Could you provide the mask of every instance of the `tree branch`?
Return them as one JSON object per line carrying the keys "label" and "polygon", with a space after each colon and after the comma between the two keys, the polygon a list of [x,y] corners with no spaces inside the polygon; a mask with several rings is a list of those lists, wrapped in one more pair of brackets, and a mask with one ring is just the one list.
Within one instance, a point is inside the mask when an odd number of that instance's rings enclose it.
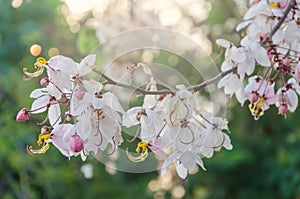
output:
{"label": "tree branch", "polygon": [[[110,84],[125,88],[136,91],[137,92],[144,95],[161,95],[173,93],[175,92],[168,90],[150,91],[134,86],[118,82],[112,79],[100,71],[94,68],[93,71],[101,76],[106,80],[108,84]],[[199,84],[189,87],[188,90],[195,92],[196,92],[216,82],[223,77],[228,74],[235,71],[238,67],[235,67],[222,72],[221,72],[212,78]],[[284,12],[283,15],[278,22],[273,28],[270,33],[268,37],[267,37],[262,41],[261,42],[262,45],[266,44],[271,37],[276,33],[284,22],[289,13],[294,6],[296,2],[296,0],[291,0],[287,8]]]}
{"label": "tree branch", "polygon": [[214,83],[223,77],[230,73],[235,71],[237,68],[235,67],[233,68],[232,68],[228,70],[221,72],[212,78],[197,85],[190,87],[189,91],[190,90],[191,90],[195,92],[196,92],[209,85]]}
{"label": "tree branch", "polygon": [[108,84],[114,85],[125,88],[136,91],[137,92],[144,95],[161,95],[173,93],[171,90],[167,90],[153,91],[146,90],[138,87],[122,83],[116,81],[112,79],[100,71],[96,70],[98,69],[93,69],[93,71],[101,76],[106,80]]}

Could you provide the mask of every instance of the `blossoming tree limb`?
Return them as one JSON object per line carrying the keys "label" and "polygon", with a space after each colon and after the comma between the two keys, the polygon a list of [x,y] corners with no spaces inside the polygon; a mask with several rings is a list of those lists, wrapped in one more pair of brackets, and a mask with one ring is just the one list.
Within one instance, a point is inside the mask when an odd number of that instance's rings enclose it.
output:
{"label": "blossoming tree limb", "polygon": [[[219,74],[212,78],[199,84],[188,87],[184,85],[176,85],[175,89],[169,90],[158,90],[155,76],[147,65],[141,63],[127,67],[128,74],[133,79],[137,70],[141,69],[149,78],[145,89],[116,81],[95,67],[96,56],[92,54],[85,57],[81,62],[77,63],[70,58],[60,55],[52,57],[48,60],[39,57],[34,65],[36,72],[30,73],[27,68],[23,69],[26,80],[36,78],[43,74],[46,68],[47,76],[40,80],[41,88],[35,89],[29,96],[34,99],[30,110],[24,108],[17,114],[16,121],[21,122],[30,119],[30,115],[47,112],[46,119],[38,124],[42,126],[37,143],[42,148],[34,150],[32,146],[27,147],[28,153],[34,155],[43,154],[49,149],[51,142],[65,157],[80,156],[84,161],[89,154],[97,155],[101,151],[112,149],[112,154],[123,144],[122,128],[140,127],[132,140],[139,139],[134,155],[126,148],[126,153],[129,159],[134,162],[140,162],[146,160],[150,150],[162,160],[161,173],[165,173],[174,162],[179,178],[185,179],[189,172],[195,171],[197,165],[205,170],[202,158],[211,158],[215,152],[224,148],[230,151],[233,147],[228,134],[229,130],[226,119],[214,116],[202,108],[195,94],[196,92],[218,81],[218,88],[224,88],[224,93],[230,96],[235,95],[238,102],[242,105],[248,100],[250,110],[255,119],[259,119],[271,105],[277,105],[279,114],[285,116],[288,111],[294,112],[298,104],[300,72],[299,53],[300,49],[299,38],[300,19],[299,4],[296,0],[254,0],[244,17],[244,21],[237,26],[237,31],[245,30],[245,35],[238,46],[222,38],[216,41],[219,46],[226,49],[225,58]],[[107,84],[130,89],[144,96],[143,104],[125,111],[115,94],[103,88]],[[105,80],[104,82],[88,79],[89,73],[95,73]],[[274,91],[278,83],[278,92]]]}

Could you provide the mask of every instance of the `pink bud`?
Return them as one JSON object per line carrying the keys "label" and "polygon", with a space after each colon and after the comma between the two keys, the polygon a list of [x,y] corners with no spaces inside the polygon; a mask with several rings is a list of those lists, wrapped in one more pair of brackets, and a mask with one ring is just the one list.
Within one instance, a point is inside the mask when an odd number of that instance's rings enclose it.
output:
{"label": "pink bud", "polygon": [[259,96],[256,92],[252,92],[250,95],[249,100],[251,103],[255,103],[257,100],[258,102]]}
{"label": "pink bud", "polygon": [[282,115],[282,116],[286,114],[287,110],[287,105],[285,104],[280,104],[279,108],[278,109],[278,114]]}
{"label": "pink bud", "polygon": [[41,129],[41,134],[45,135],[43,134],[49,134],[50,130],[51,129],[47,126],[43,126]]}
{"label": "pink bud", "polygon": [[40,81],[40,85],[44,87],[48,86],[50,81],[49,80],[48,78],[42,78]]}
{"label": "pink bud", "polygon": [[76,135],[71,136],[70,141],[69,139],[70,149],[74,152],[80,152],[83,148],[83,141],[79,135],[75,134]]}
{"label": "pink bud", "polygon": [[24,109],[21,109],[18,113],[16,117],[16,121],[18,122],[22,122],[28,120],[29,120],[29,113],[27,109],[23,108]]}
{"label": "pink bud", "polygon": [[82,100],[85,94],[81,89],[76,89],[74,94],[75,96],[78,100]]}
{"label": "pink bud", "polygon": [[73,117],[72,114],[68,113],[65,115],[66,122],[67,121],[71,121],[72,117]]}
{"label": "pink bud", "polygon": [[300,80],[300,63],[299,61],[295,69],[295,75],[298,80]]}

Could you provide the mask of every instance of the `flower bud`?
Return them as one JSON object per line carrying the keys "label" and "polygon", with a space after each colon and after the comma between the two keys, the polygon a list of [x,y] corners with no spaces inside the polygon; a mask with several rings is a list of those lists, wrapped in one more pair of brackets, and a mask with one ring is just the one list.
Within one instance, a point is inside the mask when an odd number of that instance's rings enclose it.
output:
{"label": "flower bud", "polygon": [[40,81],[40,85],[44,87],[48,86],[50,81],[49,80],[49,79],[44,77],[44,79],[43,77]]}
{"label": "flower bud", "polygon": [[24,109],[21,109],[18,113],[16,117],[16,121],[18,122],[22,122],[28,120],[29,120],[29,113],[27,109],[23,108]]}
{"label": "flower bud", "polygon": [[69,141],[71,151],[76,152],[80,152],[83,148],[83,141],[81,137],[78,135],[76,134],[72,136],[71,137]]}
{"label": "flower bud", "polygon": [[259,96],[256,92],[252,92],[250,95],[249,100],[251,103],[255,103],[257,100],[258,102]]}
{"label": "flower bud", "polygon": [[286,114],[287,110],[287,105],[285,104],[280,104],[279,108],[278,109],[278,114],[283,116],[284,115]]}
{"label": "flower bud", "polygon": [[43,126],[41,129],[41,133],[42,135],[49,134],[50,130],[51,129],[47,126]]}
{"label": "flower bud", "polygon": [[85,94],[81,89],[76,89],[74,94],[75,96],[78,100],[82,100]]}
{"label": "flower bud", "polygon": [[72,117],[73,117],[72,114],[68,113],[66,113],[65,117],[66,121],[69,121],[67,122],[71,121]]}

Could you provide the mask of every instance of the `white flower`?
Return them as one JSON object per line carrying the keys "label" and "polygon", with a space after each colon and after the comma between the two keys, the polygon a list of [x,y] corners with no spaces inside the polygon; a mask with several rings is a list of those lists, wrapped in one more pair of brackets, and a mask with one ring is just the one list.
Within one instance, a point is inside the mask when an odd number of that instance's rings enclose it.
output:
{"label": "white flower", "polygon": [[51,125],[54,126],[58,125],[61,121],[61,112],[60,108],[59,101],[61,98],[61,94],[54,85],[50,84],[45,88],[43,88],[35,89],[30,95],[31,98],[35,98],[34,102],[32,104],[31,108],[31,112],[32,114],[36,114],[44,112],[48,109],[48,118]]}
{"label": "white flower", "polygon": [[123,115],[123,125],[127,128],[137,125],[141,124],[141,130],[140,137],[142,141],[148,141],[156,137],[164,126],[164,123],[162,119],[155,111],[141,107],[134,107],[130,109]]}
{"label": "white flower", "polygon": [[195,96],[189,91],[188,91],[184,85],[177,85],[176,87],[178,90],[174,96],[170,94],[164,98],[160,105],[160,109],[163,111],[166,122],[170,125],[175,125],[180,123],[183,119],[187,119],[191,118],[196,105],[195,100]]}
{"label": "white flower", "polygon": [[291,78],[292,79],[289,79],[286,86],[278,90],[277,95],[279,99],[276,103],[277,108],[278,107],[281,105],[283,105],[287,107],[288,111],[293,112],[295,111],[298,105],[298,97],[296,92],[294,89],[298,87],[299,87],[295,79]]}
{"label": "white flower", "polygon": [[60,55],[58,55],[49,59],[47,63],[47,71],[50,81],[60,88],[65,88],[69,90],[71,89],[72,85],[71,79],[69,78],[76,77],[72,79],[76,84],[75,80],[80,81],[80,77],[84,76],[91,72],[96,59],[96,55],[89,55],[82,60],[79,64],[73,61],[71,58]]}
{"label": "white flower", "polygon": [[271,16],[272,14],[271,10],[268,4],[265,0],[260,1],[259,3],[255,4],[252,5],[244,16],[243,18],[244,20],[248,20],[253,18],[259,15]]}
{"label": "white flower", "polygon": [[82,100],[75,102],[72,109],[72,114],[76,116],[77,121],[76,126],[76,131],[82,138],[85,142],[85,151],[87,154],[91,151],[97,154],[99,150],[105,150],[105,149],[109,143],[115,147],[123,141],[120,137],[120,130],[121,118],[119,113],[124,113],[124,111],[116,96],[112,92],[101,93],[102,85],[96,81],[90,80],[92,81],[82,81],[83,87],[86,91],[86,92]]}
{"label": "white flower", "polygon": [[230,96],[231,98],[234,93],[236,97],[239,102],[240,102],[242,106],[246,99],[244,89],[244,85],[240,78],[239,78],[237,74],[231,73],[222,78],[219,82],[218,84],[218,88],[220,88],[224,87],[224,93]]}
{"label": "white flower", "polygon": [[222,132],[224,130],[228,131],[228,121],[222,118],[218,117],[214,117],[208,112],[204,112],[202,115],[203,121],[202,121],[206,128],[203,131],[203,137],[198,144],[200,148],[200,153],[204,156],[210,159],[213,155],[214,151],[219,151],[223,147],[228,150],[230,150],[233,148],[229,137],[227,134]]}

